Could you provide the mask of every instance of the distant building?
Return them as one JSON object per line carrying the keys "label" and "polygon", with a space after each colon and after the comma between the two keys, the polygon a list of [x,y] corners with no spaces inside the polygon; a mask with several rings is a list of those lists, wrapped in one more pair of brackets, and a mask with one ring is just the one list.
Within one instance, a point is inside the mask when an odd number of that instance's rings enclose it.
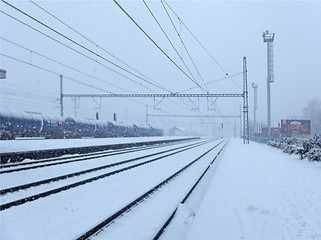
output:
{"label": "distant building", "polygon": [[194,131],[193,131],[190,129],[185,128],[171,127],[173,128],[169,129],[169,132],[168,132],[170,136],[193,136],[200,135],[198,134]]}
{"label": "distant building", "polygon": [[172,136],[178,136],[183,135],[183,131],[180,129],[176,127],[172,127],[174,128],[169,129],[169,135]]}

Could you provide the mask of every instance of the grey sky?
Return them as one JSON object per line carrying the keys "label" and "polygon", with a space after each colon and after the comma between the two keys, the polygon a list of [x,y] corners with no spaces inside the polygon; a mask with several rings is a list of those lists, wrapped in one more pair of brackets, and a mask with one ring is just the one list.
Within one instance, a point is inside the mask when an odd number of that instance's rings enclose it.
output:
{"label": "grey sky", "polygon": [[[222,79],[225,75],[221,68],[231,75],[235,74],[232,79],[227,78],[208,85],[210,93],[242,93],[242,57],[247,56],[250,112],[250,119],[253,119],[253,95],[252,82],[259,83],[258,94],[259,99],[257,117],[260,122],[266,123],[266,46],[262,39],[262,32],[266,30],[275,33],[274,48],[274,66],[275,82],[271,84],[272,114],[272,123],[274,127],[282,119],[299,115],[309,99],[320,98],[321,76],[320,58],[321,54],[321,1],[279,1],[166,1],[174,10],[214,57],[221,67],[213,62],[175,17],[171,16],[198,68],[205,82]],[[52,2],[35,2],[98,44],[162,86],[174,92],[191,88],[196,85],[174,66],[142,33],[112,1]],[[149,88],[144,88],[79,55],[0,13],[2,37],[78,69],[105,81],[118,85],[121,88],[116,88],[101,81],[76,72],[1,40],[1,53],[29,62],[106,90],[117,93],[126,93],[126,89],[136,93],[166,92],[127,74],[69,42],[19,13],[1,2],[1,10],[40,30],[108,66],[122,73]],[[59,76],[32,67],[1,56],[0,67],[7,70],[7,80],[1,80],[1,108],[49,113],[59,115],[58,101],[59,93]],[[165,114],[169,113],[182,114],[215,114],[234,115],[239,114],[239,107],[242,99],[217,99],[216,111],[207,111],[206,100],[200,100],[201,106],[200,112],[190,110],[194,105],[189,100],[165,99],[158,106],[162,111],[152,109],[153,100],[136,99],[140,104],[124,99],[102,99],[102,110],[94,109],[99,106],[91,99],[81,99],[77,116],[94,118],[95,111],[100,111],[103,119],[111,119],[112,113],[116,112],[122,121],[143,122],[145,118],[145,104],[151,106],[148,113]],[[181,68],[188,73],[181,61],[164,36],[142,1],[118,1],[124,8]],[[42,11],[29,1],[15,1],[10,3],[78,42],[118,64],[119,62]],[[160,1],[147,1],[147,3],[183,57],[198,82],[202,82],[182,46]],[[101,91],[64,79],[64,93],[103,93]],[[65,115],[74,115],[73,101],[66,99]],[[157,122],[178,121],[165,119],[161,120],[155,118],[150,120]],[[188,93],[201,93],[202,90],[195,88]],[[222,122],[218,118],[211,122]],[[235,120],[226,123],[233,125]]]}

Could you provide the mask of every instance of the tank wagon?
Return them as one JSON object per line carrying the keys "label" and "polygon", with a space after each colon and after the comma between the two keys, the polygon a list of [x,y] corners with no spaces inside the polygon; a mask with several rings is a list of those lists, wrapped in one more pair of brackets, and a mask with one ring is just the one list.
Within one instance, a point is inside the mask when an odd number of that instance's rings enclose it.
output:
{"label": "tank wagon", "polygon": [[163,130],[147,125],[125,124],[116,122],[96,120],[90,120],[79,118],[68,117],[64,118],[57,116],[51,116],[44,114],[39,114],[22,112],[18,112],[0,109],[0,138],[3,140],[15,139],[17,137],[34,137],[57,138],[72,138],[95,137],[123,137],[156,136],[163,136]]}

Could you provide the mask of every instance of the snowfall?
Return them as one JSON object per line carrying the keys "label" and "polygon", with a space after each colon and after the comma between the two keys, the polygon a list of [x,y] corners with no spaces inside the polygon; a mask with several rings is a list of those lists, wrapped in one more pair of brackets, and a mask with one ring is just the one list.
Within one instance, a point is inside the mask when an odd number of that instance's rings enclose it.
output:
{"label": "snowfall", "polygon": [[[173,220],[160,239],[186,239],[190,240],[207,239],[233,240],[238,239],[266,240],[321,239],[321,162],[311,162],[306,159],[300,160],[299,155],[288,155],[277,149],[272,148],[266,145],[253,142],[244,145],[240,138],[229,139],[227,146],[197,189],[193,193],[190,199],[184,205],[180,205]],[[51,197],[52,208],[44,210],[43,200],[37,200],[29,203],[29,208],[14,207],[0,212],[1,239],[5,240],[26,239],[56,239],[53,234],[60,236],[57,232],[66,232],[72,228],[80,228],[81,232],[86,227],[79,225],[68,225],[64,224],[68,219],[61,218],[57,209],[68,211],[77,211],[80,206],[72,206],[72,199],[63,205],[58,195]],[[44,140],[40,140],[34,144],[32,139],[28,141],[21,141],[17,144],[13,141],[6,145],[8,141],[0,142],[1,152],[33,150],[37,144],[37,149],[48,148]],[[47,237],[35,234],[35,231],[44,231],[51,223],[56,223],[59,230],[55,229],[55,232],[47,232]],[[95,212],[95,204],[88,204],[91,197],[83,196],[92,211]],[[57,139],[57,143],[51,141],[51,147],[67,146]],[[43,218],[36,220],[44,225],[39,225],[32,223],[34,214]],[[76,189],[61,193],[72,195]],[[91,139],[81,140],[87,144],[93,143]],[[81,220],[85,219],[90,220],[92,216],[81,216]],[[133,199],[119,199],[119,202],[128,202]],[[47,214],[55,217],[55,219],[46,219]],[[185,181],[181,181],[181,188],[186,187]],[[86,192],[90,187],[84,186],[82,191]],[[98,239],[111,239],[103,235]],[[109,141],[126,141],[114,139]],[[198,151],[204,151],[205,146]],[[194,151],[195,156],[199,153]]]}

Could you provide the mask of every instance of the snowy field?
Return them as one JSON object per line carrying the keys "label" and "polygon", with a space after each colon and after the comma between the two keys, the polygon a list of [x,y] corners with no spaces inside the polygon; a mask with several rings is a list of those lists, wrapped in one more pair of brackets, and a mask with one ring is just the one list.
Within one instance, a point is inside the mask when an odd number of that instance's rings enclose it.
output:
{"label": "snowy field", "polygon": [[165,136],[163,137],[139,137],[117,138],[98,138],[76,139],[47,139],[43,140],[39,139],[35,140],[4,140],[0,141],[0,153],[15,152],[38,150],[56,149],[65,148],[81,147],[106,145],[119,144],[138,142],[156,141],[165,140],[181,139],[186,138],[191,138],[189,137],[175,137]]}
{"label": "snowy field", "polygon": [[[248,145],[244,145],[241,139],[232,139],[184,205],[179,203],[188,190],[220,149],[215,149],[197,164],[156,193],[122,216],[121,220],[116,220],[109,228],[96,235],[97,239],[131,239],[135,240],[150,239],[175,207],[179,206],[174,218],[160,239],[179,240],[213,239],[286,240],[321,240],[321,162],[311,162],[307,160],[300,160],[300,155],[286,155],[280,150],[252,142]],[[134,199],[152,186],[179,169],[203,152],[211,148],[222,140],[214,141],[193,149],[171,156],[166,159],[113,176],[41,199],[5,210],[0,212],[1,239],[9,240],[24,239],[74,239],[112,213]],[[45,171],[37,169],[24,173],[27,179],[50,177],[68,170],[69,172],[96,166],[146,154],[158,151],[152,149],[141,152],[132,153],[66,166],[54,166]],[[180,143],[174,146],[161,147],[163,149],[170,149],[188,143]],[[17,194],[31,194],[34,189],[24,190]],[[52,186],[42,185],[43,191]],[[5,202],[10,195],[0,199]],[[66,182],[56,183],[67,184]]]}
{"label": "snowy field", "polygon": [[[136,198],[149,189],[165,179],[199,156],[199,154],[211,148],[222,140],[216,140],[202,145],[196,148],[188,150],[148,164],[83,185],[45,197],[17,206],[12,207],[1,211],[1,239],[75,239],[86,231]],[[104,157],[80,163],[32,169],[21,172],[16,172],[0,175],[3,180],[2,190],[10,185],[8,180],[18,186],[23,179],[27,182],[72,172],[115,162],[154,153],[157,149],[148,149],[140,152]],[[182,196],[199,176],[201,172],[213,158],[216,150],[179,178],[180,185],[175,184],[176,190],[175,192],[169,183],[164,189],[163,199],[170,202],[174,205],[181,200]],[[43,185],[1,196],[1,202],[3,203],[35,194],[36,190],[41,192],[56,188],[58,184],[68,185],[72,181],[80,180],[102,174],[98,171],[77,178]],[[136,222],[144,229],[148,217],[156,217],[161,216],[144,208],[142,212],[144,217]],[[134,227],[132,222],[125,228],[114,234],[112,239],[120,239],[118,234],[129,233],[138,228]],[[161,151],[191,144],[196,142],[194,141],[161,147],[156,151]],[[153,208],[164,214],[164,209],[169,212],[172,208],[165,204],[162,208],[154,206]],[[154,224],[156,230],[161,225],[161,221],[149,221]],[[128,220],[134,211],[130,211],[123,219]],[[118,224],[112,224],[112,233],[122,222]],[[161,199],[156,198],[156,206],[163,202]],[[124,166],[117,166],[104,172],[111,171]],[[140,236],[145,231],[133,231]],[[182,188],[186,190],[182,193],[178,191]],[[132,239],[150,239],[137,237]],[[156,157],[148,157],[147,160]],[[182,195],[173,194],[179,192]],[[17,179],[12,179],[15,175]]]}
{"label": "snowy field", "polygon": [[280,240],[321,240],[321,162],[311,162],[307,160],[300,160],[298,155],[287,155],[280,150],[252,142],[250,145],[243,145],[239,139],[230,141],[199,210],[188,233],[187,240],[204,239],[219,239]]}

